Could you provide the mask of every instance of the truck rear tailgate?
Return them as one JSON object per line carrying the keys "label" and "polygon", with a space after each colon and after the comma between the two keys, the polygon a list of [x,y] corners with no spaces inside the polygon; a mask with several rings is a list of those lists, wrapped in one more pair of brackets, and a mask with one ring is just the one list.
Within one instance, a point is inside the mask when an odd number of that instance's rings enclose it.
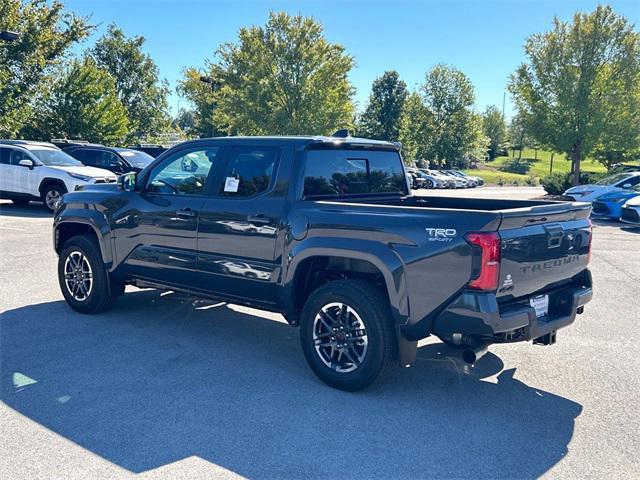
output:
{"label": "truck rear tailgate", "polygon": [[574,202],[536,206],[502,211],[502,218],[499,229],[501,240],[501,261],[497,295],[499,304],[520,298],[533,295],[569,282],[587,267],[590,252],[591,226],[589,218],[591,208],[590,204]]}

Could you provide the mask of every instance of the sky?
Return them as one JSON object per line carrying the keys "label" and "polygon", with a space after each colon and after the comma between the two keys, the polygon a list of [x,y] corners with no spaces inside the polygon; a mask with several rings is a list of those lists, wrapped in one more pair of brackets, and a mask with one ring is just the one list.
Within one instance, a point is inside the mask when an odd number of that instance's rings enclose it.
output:
{"label": "sky", "polygon": [[[373,80],[387,70],[397,70],[410,89],[416,89],[424,80],[426,72],[437,63],[447,63],[463,71],[474,85],[476,94],[476,110],[481,111],[491,104],[501,108],[509,76],[525,60],[523,46],[528,35],[549,30],[554,16],[569,21],[576,11],[591,12],[599,2],[587,0],[493,0],[489,1],[373,0],[226,1],[207,0],[65,0],[66,7],[77,14],[90,17],[90,22],[99,28],[78,50],[83,51],[106,31],[107,25],[114,23],[124,30],[127,36],[141,35],[146,38],[145,49],[158,65],[161,78],[168,80],[172,91],[170,105],[173,113],[189,105],[175,93],[175,87],[185,67],[204,68],[206,59],[215,60],[215,51],[222,42],[235,42],[240,27],[265,24],[270,10],[312,16],[323,24],[326,38],[331,42],[342,44],[356,61],[349,78],[356,89],[355,101],[359,110],[365,108]],[[640,0],[609,2],[617,12],[624,15],[638,27],[640,23]],[[507,92],[505,111],[508,118],[512,113],[512,106]]]}

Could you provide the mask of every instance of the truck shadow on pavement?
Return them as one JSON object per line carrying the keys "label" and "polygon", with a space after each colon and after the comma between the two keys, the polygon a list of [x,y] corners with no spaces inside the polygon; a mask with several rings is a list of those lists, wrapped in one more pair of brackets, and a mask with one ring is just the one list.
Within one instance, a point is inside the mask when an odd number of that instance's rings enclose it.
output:
{"label": "truck shadow on pavement", "polygon": [[24,206],[6,202],[0,202],[0,216],[30,218],[53,218],[53,213],[49,211],[45,208],[44,204],[36,202],[32,202]]}
{"label": "truck shadow on pavement", "polygon": [[537,478],[564,458],[581,406],[573,401],[528,386],[514,378],[515,369],[502,371],[494,381],[482,380],[503,370],[501,359],[489,352],[473,369],[458,362],[454,350],[440,343],[423,346],[413,368],[394,371],[385,382],[364,392],[348,393],[333,390],[317,380],[305,363],[297,341],[297,330],[283,323],[239,312],[223,304],[197,302],[188,297],[151,291],[128,292],[109,312],[95,316],[78,315],[60,301],[24,307],[4,312],[0,320],[1,399],[23,415],[113,463],[138,474],[194,455],[249,478],[335,477],[352,478],[413,478],[418,477]]}

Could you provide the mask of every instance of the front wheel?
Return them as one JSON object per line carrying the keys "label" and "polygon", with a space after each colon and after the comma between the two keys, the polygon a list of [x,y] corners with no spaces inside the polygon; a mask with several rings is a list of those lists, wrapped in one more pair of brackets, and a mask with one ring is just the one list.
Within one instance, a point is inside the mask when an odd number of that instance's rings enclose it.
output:
{"label": "front wheel", "polygon": [[327,283],[315,291],[306,302],[302,312],[300,334],[301,344],[306,360],[313,371],[322,381],[335,388],[348,391],[360,390],[370,385],[389,369],[395,355],[395,338],[388,304],[382,292],[371,284],[356,280],[340,280]]}
{"label": "front wheel", "polygon": [[44,203],[46,208],[51,212],[55,211],[57,204],[65,193],[68,193],[65,187],[56,183],[45,188],[42,194],[42,200]]}
{"label": "front wheel", "polygon": [[434,188],[434,184],[432,180],[427,180],[426,182],[426,186],[429,190],[430,189]]}
{"label": "front wheel", "polygon": [[106,309],[110,305],[113,298],[109,276],[103,262],[99,247],[94,240],[85,236],[75,236],[66,242],[59,257],[58,264],[58,276],[60,288],[67,303],[76,311],[89,314],[97,313]]}

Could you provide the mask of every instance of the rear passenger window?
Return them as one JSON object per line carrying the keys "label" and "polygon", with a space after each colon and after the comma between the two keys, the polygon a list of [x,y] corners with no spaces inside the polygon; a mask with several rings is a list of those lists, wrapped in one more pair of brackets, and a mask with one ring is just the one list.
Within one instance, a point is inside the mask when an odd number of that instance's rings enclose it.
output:
{"label": "rear passenger window", "polygon": [[244,146],[232,148],[223,179],[222,195],[238,197],[249,197],[257,195],[268,190],[274,173],[279,149],[275,147],[262,147]]}
{"label": "rear passenger window", "polygon": [[406,194],[406,180],[403,173],[402,164],[399,154],[395,151],[349,150],[328,149],[326,150],[309,150],[306,155],[305,167],[304,192],[304,197],[323,196],[338,196],[364,194],[391,193]]}
{"label": "rear passenger window", "polygon": [[626,186],[626,184],[630,184],[632,186],[638,185],[640,182],[640,175],[636,175],[636,176],[630,178],[624,182],[623,182]]}
{"label": "rear passenger window", "polygon": [[9,164],[9,149],[7,148],[0,148],[0,164]]}
{"label": "rear passenger window", "polygon": [[97,161],[96,154],[99,153],[94,150],[75,149],[68,153],[72,156],[83,163],[84,165],[91,166],[95,166]]}

